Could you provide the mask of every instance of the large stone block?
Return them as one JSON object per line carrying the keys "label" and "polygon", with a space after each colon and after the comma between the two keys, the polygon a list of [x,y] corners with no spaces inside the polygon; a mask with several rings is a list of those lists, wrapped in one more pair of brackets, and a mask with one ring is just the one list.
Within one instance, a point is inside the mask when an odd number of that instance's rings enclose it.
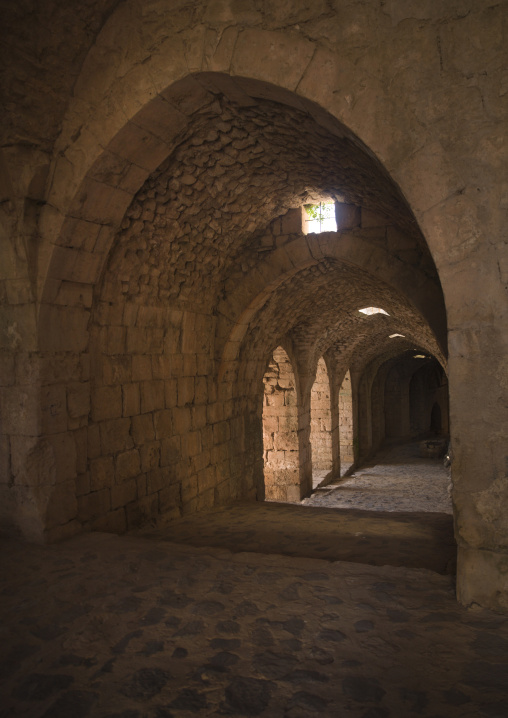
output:
{"label": "large stone block", "polygon": [[2,429],[5,433],[29,436],[38,436],[40,429],[39,421],[40,413],[39,399],[36,392],[33,387],[27,387],[11,386],[0,389],[0,417]]}
{"label": "large stone block", "polygon": [[67,412],[66,391],[64,386],[60,385],[42,387],[40,394],[41,398],[41,431],[44,433],[53,434],[66,431],[68,421]]}
{"label": "large stone block", "polygon": [[173,424],[172,419],[172,413],[168,408],[163,410],[154,412],[154,423],[156,438],[159,439],[164,439],[170,437],[172,433]]}
{"label": "large stone block", "polygon": [[184,406],[193,402],[194,400],[194,377],[180,377],[178,380],[178,406]]}
{"label": "large stone block", "polygon": [[183,457],[191,458],[195,456],[200,453],[201,449],[201,436],[199,430],[194,432],[190,432],[186,434],[181,437],[181,452]]}
{"label": "large stone block", "polygon": [[115,476],[114,462],[113,457],[108,456],[95,459],[90,462],[90,487],[91,491],[97,491],[105,488],[110,487],[114,484]]}
{"label": "large stone block", "polygon": [[140,413],[140,390],[139,383],[130,383],[122,385],[123,411],[123,416],[127,417],[136,415]]}
{"label": "large stone block", "polygon": [[46,440],[51,447],[54,462],[56,483],[69,479],[76,479],[77,458],[76,443],[73,432],[65,432],[63,433],[47,436]]}
{"label": "large stone block", "polygon": [[90,382],[73,382],[67,386],[67,409],[68,413],[71,418],[77,418],[88,415],[90,411],[90,404],[91,400],[90,395]]}
{"label": "large stone block", "polygon": [[200,471],[197,476],[198,489],[198,493],[201,494],[210,489],[214,489],[216,482],[216,473],[215,466],[208,466]]}
{"label": "large stone block", "polygon": [[181,457],[180,443],[181,439],[179,435],[161,441],[161,465],[164,466],[173,465],[179,462]]}
{"label": "large stone block", "polygon": [[145,414],[141,415],[135,416],[132,419],[132,435],[136,445],[140,446],[147,441],[153,441],[155,438],[155,432],[153,420],[153,414]]}
{"label": "large stone block", "polygon": [[165,405],[164,382],[160,380],[156,380],[152,381],[141,381],[141,412],[145,413],[158,410],[163,409]]}
{"label": "large stone block", "polygon": [[111,506],[110,493],[109,489],[102,489],[102,490],[88,494],[77,498],[78,509],[77,516],[79,520],[85,522],[106,514],[110,511]]}
{"label": "large stone block", "polygon": [[147,472],[147,495],[155,494],[156,493],[165,487],[170,483],[167,472],[161,468],[156,468]]}
{"label": "large stone block", "polygon": [[101,453],[105,455],[119,452],[132,448],[134,442],[130,434],[130,429],[131,423],[130,419],[124,418],[100,422],[100,426]]}
{"label": "large stone block", "polygon": [[[284,88],[295,89],[311,59],[315,50],[313,43],[300,37],[286,34],[255,29],[247,29],[241,33],[236,43],[232,61],[233,74],[248,77],[253,77],[273,83],[277,88]],[[271,88],[264,86],[258,90],[254,85],[243,82],[242,85],[248,93],[254,96],[267,95]]]}
{"label": "large stone block", "polygon": [[115,474],[117,483],[121,483],[130,478],[135,477],[141,472],[140,456],[138,449],[134,449],[118,454],[115,462],[116,470]]}
{"label": "large stone block", "polygon": [[197,475],[191,475],[182,480],[181,487],[181,492],[182,504],[187,504],[196,497],[198,493]]}
{"label": "large stone block", "polygon": [[135,381],[152,380],[152,362],[150,356],[142,354],[134,354],[132,357],[132,380]]}
{"label": "large stone block", "polygon": [[114,419],[122,416],[122,390],[120,386],[105,386],[96,388],[92,392],[92,419],[97,422],[107,419]]}
{"label": "large stone block", "polygon": [[226,442],[230,439],[230,431],[229,422],[223,421],[213,425],[213,440],[214,444],[218,444]]}
{"label": "large stone block", "polygon": [[113,510],[126,505],[136,500],[138,496],[137,489],[137,483],[135,479],[131,479],[119,485],[113,486],[111,489],[111,507]]}
{"label": "large stone block", "polygon": [[147,442],[140,446],[139,453],[140,453],[141,471],[145,472],[151,469],[156,468],[160,465],[161,457],[160,441],[155,441],[153,442]]}
{"label": "large stone block", "polygon": [[191,411],[189,407],[176,407],[172,410],[173,422],[173,430],[175,434],[184,435],[190,430],[191,426]]}

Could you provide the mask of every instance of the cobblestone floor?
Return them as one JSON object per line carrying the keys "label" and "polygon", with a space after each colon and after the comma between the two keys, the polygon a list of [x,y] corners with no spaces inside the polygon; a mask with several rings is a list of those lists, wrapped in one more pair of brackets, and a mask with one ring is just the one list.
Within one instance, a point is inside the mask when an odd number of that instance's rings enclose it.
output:
{"label": "cobblestone floor", "polygon": [[419,442],[412,442],[408,444],[393,446],[384,450],[351,476],[339,479],[321,488],[316,487],[312,496],[302,501],[304,505],[334,508],[355,508],[373,511],[432,512],[452,514],[452,507],[448,489],[450,479],[441,459],[420,458],[419,453]]}
{"label": "cobblestone floor", "polygon": [[[401,532],[421,531],[419,513],[397,515],[381,513],[259,503],[261,514],[244,504],[142,535],[87,534],[47,548],[2,541],[0,559],[1,656],[0,661],[0,718],[191,718],[195,716],[260,716],[266,718],[310,718],[314,716],[365,718],[505,718],[508,714],[508,619],[480,608],[465,608],[455,603],[453,575],[405,565],[375,565],[335,559],[328,544],[336,542],[336,556],[348,532],[359,556],[368,556],[388,536],[405,547],[399,555],[406,562],[426,540],[443,565],[446,543],[431,545],[423,535],[411,544]],[[210,531],[200,541],[222,532],[226,548],[190,544],[192,533]],[[337,535],[329,532],[333,517],[344,525]],[[449,526],[448,516],[430,513],[430,526],[435,518]],[[363,521],[363,532],[352,531],[356,521]]]}
{"label": "cobblestone floor", "polygon": [[438,718],[506,718],[508,694],[508,631],[505,618],[485,610],[464,609],[454,601],[453,578],[423,570],[231,552],[224,550],[192,547],[151,539],[94,534],[82,536],[57,546],[39,547],[3,543],[0,592],[2,617],[2,718],[21,716],[29,718],[157,718],[224,715],[302,718],[309,716],[376,718],[419,716]]}

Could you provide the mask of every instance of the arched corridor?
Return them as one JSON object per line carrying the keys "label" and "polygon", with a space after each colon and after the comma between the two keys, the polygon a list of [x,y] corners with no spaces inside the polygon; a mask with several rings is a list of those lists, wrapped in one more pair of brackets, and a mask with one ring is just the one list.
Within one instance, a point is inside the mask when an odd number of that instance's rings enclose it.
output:
{"label": "arched corridor", "polygon": [[[4,0],[0,57],[4,95],[0,145],[0,525],[6,548],[6,715],[157,718],[181,713],[301,716],[308,714],[370,716],[498,714],[502,664],[486,612],[508,612],[506,238],[506,6],[485,0],[444,3],[387,2],[245,3],[228,0],[93,0],[77,3]],[[407,510],[412,494],[406,483],[398,511],[305,506],[316,482],[324,493],[346,486],[396,445],[425,442],[421,452],[438,453],[450,440],[452,513]],[[438,657],[457,661],[445,676],[417,676],[410,638],[426,655],[432,645],[423,628],[451,615]],[[326,231],[307,220],[324,203],[334,219]],[[480,637],[468,622],[470,606],[481,606]],[[449,576],[457,553],[456,585]],[[94,571],[113,577],[109,588]]]}

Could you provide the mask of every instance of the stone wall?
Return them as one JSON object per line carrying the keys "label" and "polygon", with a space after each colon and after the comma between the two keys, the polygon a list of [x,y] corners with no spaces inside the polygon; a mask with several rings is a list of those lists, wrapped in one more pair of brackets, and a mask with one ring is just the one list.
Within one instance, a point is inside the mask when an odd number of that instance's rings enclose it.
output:
{"label": "stone wall", "polygon": [[333,469],[332,452],[332,432],[331,399],[330,383],[324,359],[320,358],[317,365],[316,378],[312,386],[311,395],[311,433],[310,438],[312,449],[312,461],[313,469],[322,472],[329,472]]}
{"label": "stone wall", "polygon": [[264,376],[263,429],[264,469],[265,495],[266,500],[293,501],[300,501],[300,468],[298,434],[298,412],[295,376],[288,356],[282,347],[277,347],[274,352]]}
{"label": "stone wall", "polygon": [[348,469],[355,459],[354,452],[353,411],[353,404],[351,380],[350,373],[348,369],[340,387],[339,400],[339,415],[340,437],[340,453],[341,475]]}

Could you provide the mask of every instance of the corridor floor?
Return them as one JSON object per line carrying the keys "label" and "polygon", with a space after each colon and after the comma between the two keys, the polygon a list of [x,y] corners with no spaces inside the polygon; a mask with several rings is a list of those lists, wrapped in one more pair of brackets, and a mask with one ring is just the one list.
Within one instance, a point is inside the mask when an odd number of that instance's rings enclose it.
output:
{"label": "corridor floor", "polygon": [[482,609],[467,609],[455,603],[453,577],[428,570],[246,553],[172,543],[164,540],[90,533],[51,547],[2,543],[0,595],[2,635],[0,718],[190,718],[194,716],[263,716],[267,718],[304,718],[314,716],[368,718],[506,718],[508,701],[508,630],[506,618]]}
{"label": "corridor floor", "polygon": [[341,478],[323,487],[316,487],[312,496],[302,501],[303,505],[333,508],[353,508],[371,511],[414,512],[432,512],[452,514],[451,499],[448,492],[450,479],[441,459],[421,458],[420,453],[420,441],[414,441],[403,444],[398,444],[385,448],[375,456],[373,460],[364,465],[350,476]]}
{"label": "corridor floor", "polygon": [[450,516],[444,513],[370,511],[268,503],[242,503],[209,513],[189,516],[162,527],[120,537],[100,533],[83,535],[57,545],[43,547],[2,541],[0,565],[0,603],[2,650],[0,661],[0,718],[191,718],[195,716],[261,716],[265,718],[351,717],[356,718],[505,718],[508,713],[508,619],[478,607],[464,608],[455,602],[452,568],[454,551]]}

